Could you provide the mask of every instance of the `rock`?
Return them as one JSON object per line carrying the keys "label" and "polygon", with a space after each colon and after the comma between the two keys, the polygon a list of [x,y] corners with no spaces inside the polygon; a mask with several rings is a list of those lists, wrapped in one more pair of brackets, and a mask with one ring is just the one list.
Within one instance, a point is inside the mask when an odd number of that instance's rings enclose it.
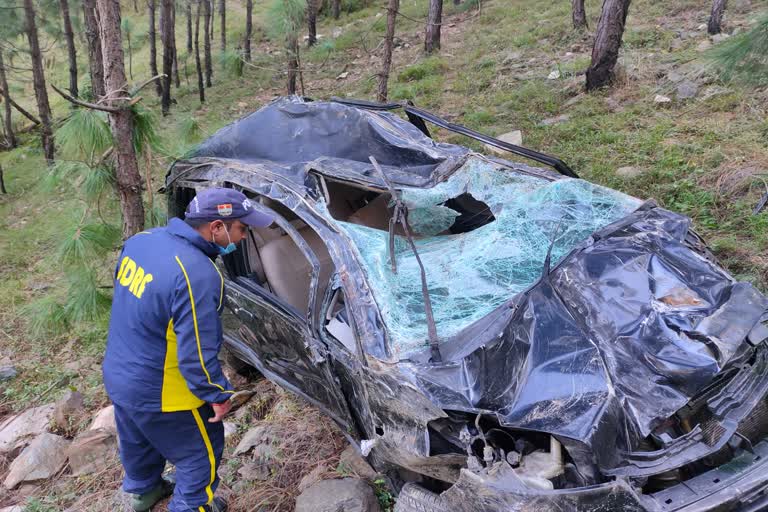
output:
{"label": "rock", "polygon": [[585,96],[584,94],[580,94],[571,98],[563,104],[563,108],[568,108],[575,105],[581,101]]}
{"label": "rock", "polygon": [[549,126],[559,124],[570,120],[570,115],[565,114],[554,117],[542,120],[539,124],[541,126]]}
{"label": "rock", "polygon": [[259,480],[261,481],[268,480],[270,476],[270,470],[268,465],[264,463],[246,463],[237,471],[243,480],[250,481]]}
{"label": "rock", "polygon": [[2,364],[0,367],[0,382],[10,380],[16,377],[18,373],[16,369],[13,365],[9,364]]}
{"label": "rock", "polygon": [[696,47],[697,51],[702,52],[709,50],[712,46],[712,42],[709,40],[703,40]]}
{"label": "rock", "polygon": [[105,430],[87,430],[76,437],[67,449],[67,455],[70,467],[74,476],[79,476],[99,471],[109,466],[109,465],[117,454],[117,441],[115,433]]}
{"label": "rock", "polygon": [[348,77],[349,76],[349,72],[345,72],[347,71],[343,72],[336,77],[337,80],[342,80]]}
{"label": "rock", "polygon": [[55,407],[53,403],[36,408],[30,409],[20,414],[6,419],[0,426],[0,454],[10,452],[23,445],[27,438],[36,436],[46,431],[52,418]]}
{"label": "rock", "polygon": [[707,30],[707,24],[705,23],[701,23],[696,29],[700,31]]}
{"label": "rock", "polygon": [[249,401],[255,394],[255,391],[251,390],[242,390],[234,393],[230,399],[232,411],[239,408]]}
{"label": "rock", "polygon": [[9,472],[4,482],[6,488],[11,489],[23,482],[33,482],[47,479],[55,475],[64,465],[67,459],[66,450],[70,442],[64,438],[47,432],[41,434],[32,441],[10,465]]}
{"label": "rock", "polygon": [[708,100],[712,98],[733,92],[729,89],[721,86],[713,85],[715,86],[710,86],[706,88],[703,92],[702,96],[702,100]]}
{"label": "rock", "polygon": [[715,44],[721,43],[723,41],[729,38],[730,36],[726,33],[719,33],[721,34],[716,34],[712,36],[711,37],[712,42]]}
{"label": "rock", "polygon": [[326,471],[326,468],[323,466],[319,466],[314,468],[311,472],[304,476],[300,481],[298,485],[298,489],[300,493],[305,491],[308,488],[317,482],[320,481],[323,475]]}
{"label": "rock", "polygon": [[24,512],[24,508],[20,505],[16,505],[14,506],[7,507],[0,509],[0,512]]}
{"label": "rock", "polygon": [[67,429],[81,417],[84,410],[84,402],[83,395],[79,392],[70,390],[66,392],[64,396],[56,402],[54,413],[54,422],[56,426],[63,429]]}
{"label": "rock", "polygon": [[658,94],[654,97],[654,102],[658,104],[670,103],[672,101],[669,97]]}
{"label": "rock", "polygon": [[677,83],[683,81],[685,77],[677,71],[672,70],[667,73],[667,78],[670,82]]}
{"label": "rock", "polygon": [[378,474],[364,458],[359,454],[354,446],[350,445],[341,453],[339,462],[343,470],[346,470],[365,480],[373,480]]}
{"label": "rock", "polygon": [[268,428],[262,425],[251,429],[244,435],[234,452],[234,455],[241,455],[246,453],[255,447],[271,439]]}
{"label": "rock", "polygon": [[614,98],[608,96],[605,100],[606,105],[611,112],[620,112],[624,110],[624,108],[619,101]]}
{"label": "rock", "polygon": [[372,489],[369,485],[360,479],[344,478],[345,479],[327,480],[321,481],[311,486],[296,498],[295,512],[380,512],[380,507]]}
{"label": "rock", "polygon": [[115,422],[114,407],[111,405],[101,410],[96,414],[92,423],[89,429],[92,430],[104,430],[115,433],[117,431]]}
{"label": "rock", "polygon": [[239,102],[238,101],[237,106],[240,109],[244,109],[248,107],[248,104],[244,102]]}
{"label": "rock", "polygon": [[[508,132],[497,137],[496,138],[504,142],[515,145],[522,145],[523,142],[522,133],[520,130],[513,130],[515,131]],[[490,152],[500,156],[505,156],[510,154],[506,151],[491,145],[485,143],[485,148],[486,152]]]}
{"label": "rock", "polygon": [[553,70],[547,77],[548,80],[555,80],[560,78],[561,76],[561,74],[559,70]]}
{"label": "rock", "polygon": [[236,423],[233,422],[223,421],[225,439],[226,439],[237,433],[238,428]]}
{"label": "rock", "polygon": [[340,27],[335,27],[332,32],[332,36],[333,38],[337,38],[341,36],[343,33],[343,29]]}
{"label": "rock", "polygon": [[506,54],[502,62],[502,65],[507,65],[516,64],[522,57],[522,52],[518,51],[514,51]]}
{"label": "rock", "polygon": [[616,175],[625,178],[634,178],[639,176],[643,174],[644,170],[641,168],[633,166],[625,166],[627,167],[622,167],[616,170]]}
{"label": "rock", "polygon": [[677,100],[686,100],[694,98],[697,95],[699,87],[697,84],[689,80],[686,80],[678,85],[677,90]]}
{"label": "rock", "polygon": [[752,8],[751,0],[736,0],[733,5],[733,9],[735,12],[744,13],[750,12]]}

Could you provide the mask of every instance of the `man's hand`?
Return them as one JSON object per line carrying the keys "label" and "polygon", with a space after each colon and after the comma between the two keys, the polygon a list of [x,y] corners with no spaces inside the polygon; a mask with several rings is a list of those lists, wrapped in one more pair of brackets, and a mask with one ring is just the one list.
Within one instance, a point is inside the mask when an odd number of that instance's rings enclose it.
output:
{"label": "man's hand", "polygon": [[230,400],[228,400],[220,404],[212,403],[211,405],[214,412],[214,416],[207,421],[212,422],[210,423],[220,422],[224,417],[230,410],[232,406]]}

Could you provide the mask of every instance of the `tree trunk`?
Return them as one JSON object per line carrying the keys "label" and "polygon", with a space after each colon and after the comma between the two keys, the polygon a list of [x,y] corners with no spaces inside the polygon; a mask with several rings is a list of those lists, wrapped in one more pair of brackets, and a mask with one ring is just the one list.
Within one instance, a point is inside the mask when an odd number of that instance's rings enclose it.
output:
{"label": "tree trunk", "polygon": [[134,10],[134,11],[137,15],[139,13],[139,9],[138,2],[137,0],[133,0]]}
{"label": "tree trunk", "polygon": [[[149,57],[150,72],[152,76],[157,76],[159,73],[157,65],[157,59],[156,28],[155,24],[156,12],[156,7],[155,0],[147,0],[148,14],[148,22],[149,28],[148,33],[150,54]],[[160,98],[163,94],[163,87],[162,80],[155,80],[155,86],[156,92]]]}
{"label": "tree trunk", "polygon": [[601,14],[598,24],[590,65],[586,73],[586,89],[590,91],[610,85],[614,78],[614,69],[617,61],[630,4],[630,0],[604,0]]}
{"label": "tree trunk", "polygon": [[142,198],[142,179],[140,174],[132,137],[133,127],[133,116],[125,97],[126,81],[122,43],[120,5],[119,0],[97,0],[100,25],[100,36],[104,61],[105,86],[108,93],[107,103],[121,110],[108,114],[113,137],[113,151],[116,158],[116,179],[123,220],[123,237],[127,238],[144,229],[145,219]]}
{"label": "tree trunk", "polygon": [[212,87],[212,77],[213,73],[212,66],[211,45],[212,33],[211,35],[212,19],[212,0],[203,0],[204,6],[204,53],[205,71],[206,87]]}
{"label": "tree trunk", "polygon": [[339,19],[340,15],[341,4],[341,0],[332,0],[332,14],[334,19],[337,20]]}
{"label": "tree trunk", "polygon": [[214,39],[214,27],[215,25],[213,21],[215,18],[215,4],[214,0],[209,0],[210,25],[209,27],[210,33],[210,40],[213,41]]}
{"label": "tree trunk", "polygon": [[226,0],[219,0],[220,22],[220,28],[221,50],[222,52],[226,50]]}
{"label": "tree trunk", "polygon": [[572,20],[574,29],[584,29],[588,28],[588,26],[584,2],[584,0],[572,0]]}
{"label": "tree trunk", "polygon": [[173,5],[173,0],[161,0],[161,19],[162,23],[161,32],[161,36],[163,48],[163,74],[165,75],[163,81],[161,106],[163,116],[169,113],[171,101],[171,88],[173,61],[173,29],[172,25],[173,19],[172,11]]}
{"label": "tree trunk", "polygon": [[39,43],[33,0],[24,0],[25,19],[26,23],[25,30],[29,44],[33,78],[33,83],[41,124],[41,140],[46,160],[49,165],[54,162],[54,139],[51,122],[51,111],[48,99],[42,59],[42,55]]}
{"label": "tree trunk", "polygon": [[430,0],[427,24],[425,34],[425,53],[430,54],[440,49],[441,28],[442,16],[443,0]]}
{"label": "tree trunk", "polygon": [[307,13],[308,35],[308,46],[313,46],[317,41],[317,31],[316,27],[317,21],[317,4],[318,0],[307,0]]}
{"label": "tree trunk", "polygon": [[252,18],[253,4],[253,0],[246,0],[246,24],[245,31],[244,52],[244,56],[246,61],[250,62],[252,58],[251,53],[251,43],[253,27]]}
{"label": "tree trunk", "polygon": [[17,143],[13,129],[12,120],[11,99],[6,76],[2,49],[0,49],[0,87],[2,87],[2,91],[4,111],[4,121],[6,140],[9,148],[15,148]]}
{"label": "tree trunk", "polygon": [[186,42],[187,54],[191,54],[193,51],[192,21],[191,0],[187,0],[185,7],[186,16],[187,36]]}
{"label": "tree trunk", "polygon": [[713,3],[710,17],[707,26],[709,34],[714,35],[720,33],[722,30],[722,20],[723,14],[726,8],[727,0],[714,0]]}
{"label": "tree trunk", "polygon": [[[41,124],[40,120],[35,117],[12,99],[12,98],[8,97],[8,101],[12,107],[25,117],[31,121],[36,126]],[[3,95],[5,98],[5,88],[0,89],[0,95]]]}
{"label": "tree trunk", "polygon": [[288,77],[287,86],[288,94],[292,95],[296,94],[296,83],[298,67],[298,54],[299,48],[298,37],[296,34],[292,34],[289,38],[287,47],[288,51]]}
{"label": "tree trunk", "polygon": [[4,194],[7,194],[7,192],[4,181],[4,173],[2,165],[0,165],[0,192]]}
{"label": "tree trunk", "polygon": [[201,63],[199,41],[200,18],[201,12],[201,4],[208,0],[197,0],[195,23],[194,42],[195,63],[198,82],[198,91],[201,104],[205,102],[205,87],[203,77],[203,72]]}
{"label": "tree trunk", "polygon": [[69,8],[68,0],[60,0],[60,4],[62,15],[65,38],[67,46],[69,70],[69,79],[70,85],[69,90],[73,97],[79,97],[78,84],[78,76],[76,52],[74,37]]}
{"label": "tree trunk", "polygon": [[382,70],[379,75],[379,79],[377,95],[377,101],[382,102],[387,102],[388,92],[388,82],[392,60],[396,21],[397,13],[399,9],[399,0],[389,0],[387,11],[387,26],[384,44],[384,49],[382,61]]}
{"label": "tree trunk", "polygon": [[172,68],[175,88],[176,86],[177,90],[180,86],[180,79],[178,65],[178,54],[176,45],[175,28],[176,5],[175,0],[172,6],[171,16],[172,18],[170,29],[171,27],[171,40],[173,55],[173,63]]}
{"label": "tree trunk", "polygon": [[88,49],[88,55],[91,83],[91,88],[94,98],[98,101],[105,93],[104,87],[103,64],[101,45],[95,4],[95,0],[83,0],[83,8],[85,31]]}

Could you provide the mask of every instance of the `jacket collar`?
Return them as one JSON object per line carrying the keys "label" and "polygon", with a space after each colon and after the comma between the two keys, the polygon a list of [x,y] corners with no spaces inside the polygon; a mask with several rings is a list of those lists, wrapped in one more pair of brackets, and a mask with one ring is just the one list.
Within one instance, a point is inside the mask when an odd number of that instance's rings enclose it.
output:
{"label": "jacket collar", "polygon": [[219,254],[218,245],[206,240],[193,228],[181,219],[175,217],[170,219],[167,228],[168,232],[173,235],[182,238],[203,252],[209,257],[213,259]]}

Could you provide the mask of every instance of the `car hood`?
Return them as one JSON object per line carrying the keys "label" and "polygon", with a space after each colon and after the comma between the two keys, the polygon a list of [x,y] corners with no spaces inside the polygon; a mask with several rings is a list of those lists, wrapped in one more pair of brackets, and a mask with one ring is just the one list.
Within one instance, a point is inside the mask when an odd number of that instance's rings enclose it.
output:
{"label": "car hood", "polygon": [[443,363],[426,362],[426,355],[401,362],[401,369],[436,405],[447,410],[495,414],[501,425],[550,433],[594,447],[600,444],[628,451],[664,420],[676,412],[729,365],[743,359],[750,352],[747,338],[768,311],[768,300],[750,284],[736,282],[715,262],[691,228],[689,219],[647,203],[632,214],[594,234],[529,289],[451,342],[442,345]]}

